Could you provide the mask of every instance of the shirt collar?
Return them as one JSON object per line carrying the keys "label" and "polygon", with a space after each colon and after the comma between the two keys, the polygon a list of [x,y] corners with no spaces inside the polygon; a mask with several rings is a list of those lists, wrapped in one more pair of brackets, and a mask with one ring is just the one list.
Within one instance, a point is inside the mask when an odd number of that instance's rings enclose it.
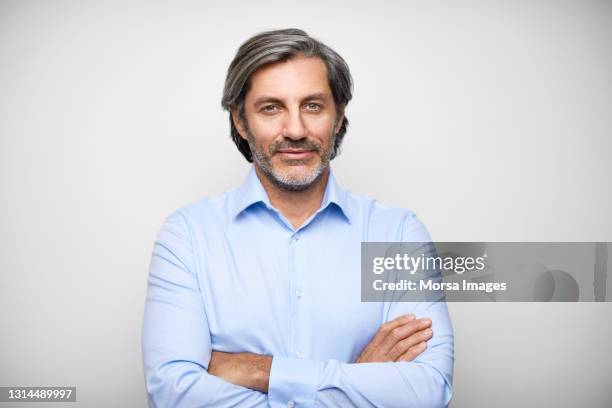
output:
{"label": "shirt collar", "polygon": [[[240,187],[234,191],[232,203],[232,216],[236,217],[252,206],[258,203],[263,203],[268,209],[272,207],[269,198],[256,173],[253,165],[251,165],[248,175]],[[317,213],[322,211],[331,204],[336,205],[349,223],[351,220],[348,199],[348,192],[342,189],[336,182],[331,168],[324,194],[321,206]]]}

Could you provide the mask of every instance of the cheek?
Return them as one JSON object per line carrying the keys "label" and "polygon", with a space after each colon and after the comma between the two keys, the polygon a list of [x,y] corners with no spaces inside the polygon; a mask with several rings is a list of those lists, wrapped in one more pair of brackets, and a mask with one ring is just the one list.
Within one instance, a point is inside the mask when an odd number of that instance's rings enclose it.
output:
{"label": "cheek", "polygon": [[318,138],[326,139],[330,136],[334,129],[334,118],[330,116],[324,115],[314,116],[308,118],[305,122],[310,134]]}
{"label": "cheek", "polygon": [[271,141],[278,137],[282,132],[282,123],[280,120],[276,120],[269,118],[257,119],[249,120],[249,128],[252,134],[255,138],[258,143],[262,144],[266,144]]}

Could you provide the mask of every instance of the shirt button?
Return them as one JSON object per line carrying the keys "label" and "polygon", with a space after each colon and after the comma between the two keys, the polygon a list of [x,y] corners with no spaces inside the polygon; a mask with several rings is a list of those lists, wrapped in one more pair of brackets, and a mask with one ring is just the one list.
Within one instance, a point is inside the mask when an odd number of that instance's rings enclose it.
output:
{"label": "shirt button", "polygon": [[295,292],[297,298],[300,299],[302,298],[303,294],[304,293],[300,290],[296,290],[296,294]]}
{"label": "shirt button", "polygon": [[294,401],[288,401],[287,404],[287,408],[294,408],[296,404],[295,403]]}
{"label": "shirt button", "polygon": [[297,351],[296,354],[296,355],[298,358],[302,358],[303,355],[301,351]]}
{"label": "shirt button", "polygon": [[293,237],[294,241],[299,241],[299,236],[296,235]]}

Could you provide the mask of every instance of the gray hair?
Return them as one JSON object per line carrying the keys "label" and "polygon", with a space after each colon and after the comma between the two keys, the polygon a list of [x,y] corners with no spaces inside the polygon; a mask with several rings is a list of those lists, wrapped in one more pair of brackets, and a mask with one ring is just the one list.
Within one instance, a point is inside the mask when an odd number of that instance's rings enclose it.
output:
{"label": "gray hair", "polygon": [[[285,61],[298,54],[302,54],[308,57],[320,57],[326,65],[328,80],[333,96],[337,111],[342,112],[352,97],[352,78],[347,64],[342,57],[329,47],[298,29],[284,29],[258,33],[241,45],[228,69],[223,92],[222,103],[223,108],[230,112],[231,137],[238,149],[250,163],[253,159],[248,142],[241,137],[236,128],[232,119],[231,109],[237,108],[240,119],[246,123],[244,112],[244,100],[250,86],[250,78],[254,72],[265,65],[277,62]],[[348,119],[344,116],[342,124],[336,136],[331,159],[337,155],[348,125]]]}

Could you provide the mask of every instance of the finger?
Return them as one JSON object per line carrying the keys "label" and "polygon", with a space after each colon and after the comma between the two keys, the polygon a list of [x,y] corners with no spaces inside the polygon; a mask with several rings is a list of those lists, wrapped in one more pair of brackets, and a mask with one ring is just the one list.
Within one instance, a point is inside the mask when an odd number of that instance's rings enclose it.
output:
{"label": "finger", "polygon": [[399,342],[407,338],[412,335],[418,331],[423,330],[431,326],[431,320],[428,318],[421,318],[423,319],[414,320],[402,326],[397,327],[389,331],[385,339],[380,343],[381,351],[386,354]]}
{"label": "finger", "polygon": [[405,339],[397,343],[391,348],[387,354],[387,357],[392,361],[396,361],[412,347],[424,342],[428,341],[433,336],[433,332],[430,328],[418,331]]}
{"label": "finger", "polygon": [[381,326],[368,346],[376,347],[381,344],[391,331],[403,325],[407,324],[415,320],[415,315],[410,314],[400,316],[386,323]]}
{"label": "finger", "polygon": [[426,342],[422,342],[408,349],[403,355],[399,357],[398,361],[411,361],[413,360],[419,355],[425,351],[427,347]]}

